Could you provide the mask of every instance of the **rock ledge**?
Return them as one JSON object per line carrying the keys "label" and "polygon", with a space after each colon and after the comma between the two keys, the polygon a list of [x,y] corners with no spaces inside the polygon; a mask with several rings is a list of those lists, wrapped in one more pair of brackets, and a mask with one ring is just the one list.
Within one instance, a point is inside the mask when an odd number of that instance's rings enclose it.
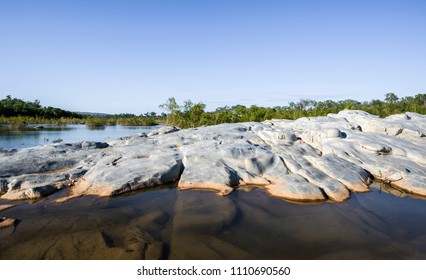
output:
{"label": "rock ledge", "polygon": [[372,178],[384,181],[405,192],[426,196],[426,117],[415,113],[406,113],[382,119],[364,112],[346,110],[324,117],[302,118],[294,121],[284,120],[273,120],[260,123],[248,123],[226,124],[182,130],[175,127],[163,127],[150,133],[123,138],[106,143],[86,142],[67,144],[56,144],[19,150],[0,150],[0,198],[9,200],[34,199],[47,196],[64,187],[70,188],[72,198],[84,195],[109,196],[178,181],[178,189],[212,189],[225,196],[239,186],[252,185],[263,186],[272,196],[299,201],[317,201],[326,200],[343,201],[349,198],[351,192],[368,192]]}

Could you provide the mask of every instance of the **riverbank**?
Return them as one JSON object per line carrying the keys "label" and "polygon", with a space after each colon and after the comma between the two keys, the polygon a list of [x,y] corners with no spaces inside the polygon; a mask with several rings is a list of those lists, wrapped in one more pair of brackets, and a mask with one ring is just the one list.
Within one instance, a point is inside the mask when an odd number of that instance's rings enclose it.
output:
{"label": "riverbank", "polygon": [[99,126],[113,126],[117,125],[128,126],[153,126],[161,124],[165,122],[164,118],[133,117],[124,118],[122,117],[94,117],[66,118],[54,118],[32,117],[26,116],[8,117],[0,116],[0,125],[9,127],[18,128],[23,128],[30,127],[37,128],[44,125],[56,125],[79,124],[83,124],[94,127]]}

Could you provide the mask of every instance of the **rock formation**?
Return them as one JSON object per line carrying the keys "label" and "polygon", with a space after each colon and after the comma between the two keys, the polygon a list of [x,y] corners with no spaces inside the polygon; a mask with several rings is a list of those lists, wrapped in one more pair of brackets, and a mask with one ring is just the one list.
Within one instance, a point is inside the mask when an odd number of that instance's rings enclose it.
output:
{"label": "rock formation", "polygon": [[336,114],[330,114],[326,117],[302,118],[294,121],[286,120],[272,120],[261,123],[248,123],[226,124],[182,130],[172,127],[163,127],[151,133],[122,138],[106,143],[90,142],[54,144],[19,150],[0,150],[0,198],[10,200],[35,199],[49,195],[61,188],[69,187],[71,197],[86,195],[110,196],[178,181],[178,189],[212,189],[225,196],[240,186],[255,185],[264,187],[271,195],[285,199],[301,201],[317,201],[326,200],[343,201],[349,198],[351,192],[368,192],[371,179],[381,180],[404,192],[426,196],[426,116],[414,113],[408,113],[392,116],[382,119],[362,111],[344,111]]}

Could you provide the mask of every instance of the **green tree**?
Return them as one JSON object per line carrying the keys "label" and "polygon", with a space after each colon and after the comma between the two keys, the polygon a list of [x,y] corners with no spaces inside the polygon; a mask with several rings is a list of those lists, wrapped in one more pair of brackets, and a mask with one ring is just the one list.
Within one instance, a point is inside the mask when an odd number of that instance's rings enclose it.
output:
{"label": "green tree", "polygon": [[200,103],[193,104],[191,101],[187,101],[192,105],[186,113],[187,119],[188,117],[189,126],[192,127],[196,127],[202,125],[202,123],[201,121],[205,113],[204,109],[205,110],[206,105],[200,102]]}
{"label": "green tree", "polygon": [[395,93],[389,92],[391,93],[387,93],[385,96],[385,101],[392,104],[396,103],[399,99],[397,95]]}
{"label": "green tree", "polygon": [[178,116],[180,112],[180,110],[179,112],[180,107],[177,103],[174,97],[170,97],[164,104],[160,104],[159,107],[160,109],[165,110],[168,112],[166,120],[166,124],[169,124],[174,122]]}

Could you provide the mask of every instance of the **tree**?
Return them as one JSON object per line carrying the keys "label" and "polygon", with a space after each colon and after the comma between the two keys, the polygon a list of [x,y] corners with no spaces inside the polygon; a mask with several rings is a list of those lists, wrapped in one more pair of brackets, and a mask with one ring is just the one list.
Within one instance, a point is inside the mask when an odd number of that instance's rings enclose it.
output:
{"label": "tree", "polygon": [[159,107],[160,109],[168,111],[169,113],[167,114],[166,123],[167,125],[171,120],[173,123],[173,118],[176,117],[177,112],[179,112],[180,107],[177,103],[174,97],[167,99],[166,103],[159,105]]}
{"label": "tree", "polygon": [[187,105],[187,104],[191,104],[191,106],[187,112],[186,113],[185,117],[187,117],[189,122],[189,124],[191,127],[195,127],[201,125],[202,125],[201,122],[203,116],[205,112],[204,112],[206,105],[203,103],[199,103],[193,104],[189,99],[188,103],[184,103]]}
{"label": "tree", "polygon": [[414,98],[417,103],[422,106],[426,107],[426,94],[416,94]]}
{"label": "tree", "polygon": [[399,99],[396,94],[395,94],[391,92],[392,93],[387,93],[385,96],[385,101],[392,104],[396,103]]}
{"label": "tree", "polygon": [[159,105],[159,108],[168,111],[170,113],[172,113],[174,111],[179,110],[179,106],[176,101],[174,97],[167,99],[166,103],[162,104]]}

